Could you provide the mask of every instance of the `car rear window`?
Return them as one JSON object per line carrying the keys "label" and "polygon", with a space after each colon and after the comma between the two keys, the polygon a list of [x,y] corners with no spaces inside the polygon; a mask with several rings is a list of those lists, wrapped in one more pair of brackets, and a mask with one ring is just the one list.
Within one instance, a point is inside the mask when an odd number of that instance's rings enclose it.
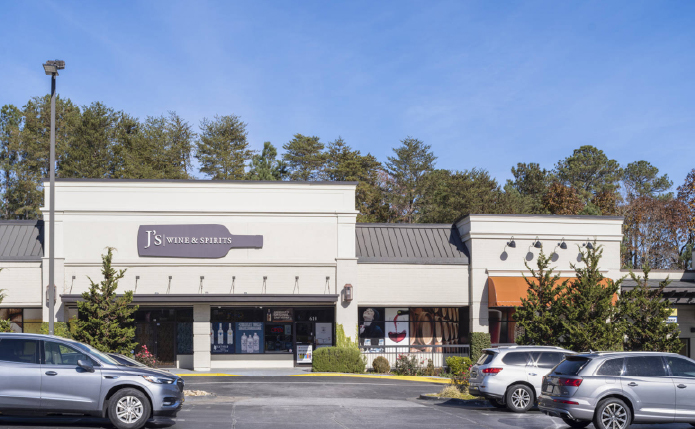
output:
{"label": "car rear window", "polygon": [[490,351],[484,351],[481,355],[476,363],[476,364],[481,365],[485,365],[489,363],[494,359],[495,353]]}
{"label": "car rear window", "polygon": [[553,372],[554,375],[571,375],[573,376],[578,375],[581,370],[590,360],[589,358],[581,357],[573,357],[569,356],[557,366]]}
{"label": "car rear window", "polygon": [[530,358],[528,354],[524,352],[510,352],[503,356],[502,361],[504,364],[509,365],[524,366],[528,364]]}

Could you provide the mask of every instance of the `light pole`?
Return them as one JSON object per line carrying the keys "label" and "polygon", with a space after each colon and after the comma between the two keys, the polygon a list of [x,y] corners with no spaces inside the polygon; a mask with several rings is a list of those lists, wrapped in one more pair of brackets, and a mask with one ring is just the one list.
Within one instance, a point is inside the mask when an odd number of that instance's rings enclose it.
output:
{"label": "light pole", "polygon": [[51,117],[50,140],[50,163],[49,168],[50,188],[49,229],[49,280],[48,291],[49,309],[49,335],[54,335],[54,315],[55,311],[54,307],[55,299],[54,274],[55,227],[55,97],[56,79],[59,70],[65,69],[65,62],[60,60],[48,61],[43,65],[45,73],[51,76]]}

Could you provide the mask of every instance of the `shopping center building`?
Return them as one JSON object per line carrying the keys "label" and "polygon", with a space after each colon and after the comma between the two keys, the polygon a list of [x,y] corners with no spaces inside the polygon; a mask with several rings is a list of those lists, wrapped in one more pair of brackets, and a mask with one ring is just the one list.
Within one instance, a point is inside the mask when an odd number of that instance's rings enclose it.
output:
{"label": "shopping center building", "polygon": [[[57,180],[56,184],[55,265],[56,319],[65,322],[78,315],[77,305],[92,281],[101,281],[102,254],[114,247],[113,267],[127,270],[119,283],[118,292],[134,291],[136,342],[147,345],[164,365],[195,369],[292,366],[310,362],[311,350],[335,344],[337,327],[366,347],[468,345],[471,332],[489,332],[494,343],[513,343],[515,329],[512,314],[526,292],[526,264],[533,266],[540,251],[553,255],[553,265],[562,277],[573,277],[581,248],[592,242],[604,247],[601,269],[606,277],[617,279],[628,274],[620,269],[622,218],[606,216],[466,215],[453,224],[364,224],[356,223],[355,182],[293,182],[130,180]],[[0,317],[10,319],[15,330],[36,333],[48,318],[48,224],[41,221],[0,221],[0,287],[7,294],[0,307]],[[688,306],[695,295],[695,272],[652,272],[653,278],[669,276],[674,282],[668,292],[678,308],[678,321],[686,345],[695,330],[695,307]],[[44,191],[48,208],[48,182]]]}

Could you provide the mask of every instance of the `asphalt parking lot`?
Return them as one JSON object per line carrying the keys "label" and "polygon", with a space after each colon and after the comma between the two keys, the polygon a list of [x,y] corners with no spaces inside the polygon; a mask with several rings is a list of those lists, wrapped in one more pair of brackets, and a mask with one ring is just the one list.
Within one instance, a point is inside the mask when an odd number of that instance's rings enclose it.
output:
{"label": "asphalt parking lot", "polygon": [[[343,377],[289,377],[186,377],[187,389],[203,390],[215,393],[216,397],[189,397],[177,418],[176,429],[216,429],[221,428],[244,429],[269,428],[325,428],[329,429],[364,428],[376,429],[381,428],[521,428],[534,429],[567,427],[560,420],[547,417],[535,411],[522,415],[485,407],[477,408],[416,399],[420,394],[438,392],[444,385],[391,379],[378,379]],[[0,428],[110,428],[108,421],[94,418],[59,417],[45,418],[16,418],[0,416]],[[686,429],[692,426],[685,424],[665,425],[633,425],[634,428]]]}

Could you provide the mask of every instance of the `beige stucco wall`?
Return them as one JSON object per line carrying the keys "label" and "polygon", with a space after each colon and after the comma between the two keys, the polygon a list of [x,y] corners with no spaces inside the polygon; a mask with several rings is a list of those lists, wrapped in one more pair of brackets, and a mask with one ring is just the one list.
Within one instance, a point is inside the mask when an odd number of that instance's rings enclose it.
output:
{"label": "beige stucco wall", "polygon": [[359,305],[414,306],[426,305],[439,306],[464,306],[469,304],[468,287],[468,267],[464,265],[358,264],[358,282],[355,288],[355,300]]}
{"label": "beige stucco wall", "polygon": [[4,289],[5,298],[0,305],[2,307],[34,307],[42,305],[42,273],[41,262],[0,262],[0,289]]}

